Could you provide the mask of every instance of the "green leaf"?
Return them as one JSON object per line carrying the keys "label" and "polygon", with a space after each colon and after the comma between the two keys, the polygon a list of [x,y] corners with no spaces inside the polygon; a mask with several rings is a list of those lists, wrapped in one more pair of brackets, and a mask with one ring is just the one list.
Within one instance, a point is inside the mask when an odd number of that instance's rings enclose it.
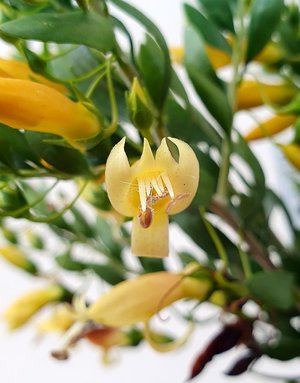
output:
{"label": "green leaf", "polygon": [[201,35],[208,45],[210,45],[227,53],[231,55],[231,48],[227,41],[219,31],[217,27],[203,16],[200,12],[193,7],[185,3],[184,7],[185,13],[189,22]]}
{"label": "green leaf", "polygon": [[119,262],[120,262],[121,258],[122,247],[121,246],[117,241],[113,233],[113,229],[107,220],[104,219],[99,216],[97,218],[96,225],[94,226],[95,234],[95,240],[99,239],[109,251],[110,255]]}
{"label": "green leaf", "polygon": [[210,20],[211,20],[221,29],[229,31],[235,34],[235,30],[234,28],[232,11],[231,6],[229,1],[225,0],[198,0],[198,2],[205,10]]}
{"label": "green leaf", "polygon": [[256,190],[260,189],[263,193],[264,192],[265,188],[265,177],[261,166],[255,155],[253,153],[249,146],[245,141],[241,135],[237,135],[237,139],[233,144],[233,152],[239,155],[245,162],[250,168],[251,171],[255,182]]}
{"label": "green leaf", "polygon": [[171,64],[169,52],[169,49],[161,32],[152,21],[147,18],[144,14],[134,7],[126,2],[122,0],[110,0],[110,2],[114,4],[139,22],[148,32],[155,40],[162,52],[164,64],[164,85],[165,89],[163,89],[162,93],[167,94],[170,85],[171,77]]}
{"label": "green leaf", "polygon": [[208,110],[218,123],[223,130],[227,133],[231,132],[232,120],[232,111],[228,101],[227,96],[223,88],[223,84],[218,78],[208,58],[203,41],[199,33],[191,26],[187,26],[185,33],[185,45],[186,49],[185,60],[185,67],[197,93]]}
{"label": "green leaf", "polygon": [[159,258],[140,257],[137,258],[142,266],[146,273],[153,272],[165,271],[163,260]]}
{"label": "green leaf", "polygon": [[87,13],[79,12],[68,12],[59,14],[51,13],[41,13],[17,19],[0,25],[0,32],[7,36],[21,38],[27,40],[36,40],[45,42],[49,42],[84,45],[97,49],[104,52],[111,51],[115,46],[115,40],[111,21],[107,18],[93,13]]}
{"label": "green leaf", "polygon": [[294,285],[295,279],[293,274],[286,271],[277,270],[275,271],[269,272],[262,271],[257,273],[249,280],[248,285],[250,292],[254,298],[258,299],[262,303],[269,307],[272,307],[284,310],[287,310],[292,307],[295,302]]}
{"label": "green leaf", "polygon": [[169,81],[169,75],[166,79],[165,74],[165,69],[163,52],[155,41],[151,36],[147,35],[146,40],[141,46],[138,57],[139,71],[144,81],[146,89],[148,91],[153,103],[160,109],[162,108],[168,91],[169,84],[165,84]]}
{"label": "green leaf", "polygon": [[115,285],[125,280],[124,274],[120,272],[115,269],[112,265],[101,264],[96,264],[88,263],[90,264],[85,264],[85,267],[91,270],[96,274],[102,279],[111,285]]}
{"label": "green leaf", "polygon": [[190,105],[184,107],[179,104],[176,99],[170,96],[167,101],[165,110],[166,114],[166,122],[168,131],[172,137],[176,137],[190,143],[194,143],[205,142],[220,148],[221,142],[221,137],[215,129],[196,108]]}
{"label": "green leaf", "polygon": [[279,341],[274,344],[276,345],[270,345],[266,347],[263,348],[263,352],[270,357],[278,360],[285,361],[298,357],[299,357],[300,353],[300,340],[298,339],[288,337],[284,337],[279,340]]}
{"label": "green leaf", "polygon": [[73,260],[69,252],[64,254],[63,254],[56,257],[55,260],[59,267],[60,267],[66,270],[76,272],[80,272],[84,270],[85,268],[84,264],[83,264],[80,262]]}
{"label": "green leaf", "polygon": [[215,162],[211,159],[208,153],[204,153],[196,147],[194,145],[193,148],[198,159],[200,166],[200,183],[196,195],[194,199],[194,203],[195,203],[202,207],[208,207],[214,194],[215,194],[217,186],[219,172],[219,168]]}
{"label": "green leaf", "polygon": [[39,165],[39,159],[35,154],[30,148],[23,134],[19,130],[13,129],[2,124],[0,124],[0,161],[4,163],[8,167],[15,170],[26,169],[32,168],[29,163],[31,162]]}
{"label": "green leaf", "polygon": [[39,158],[42,159],[59,171],[67,174],[76,175],[90,175],[91,173],[87,162],[84,156],[78,151],[74,149],[61,146],[54,145],[47,142],[44,140],[52,140],[55,136],[48,134],[36,132],[26,131],[25,136],[30,146]]}
{"label": "green leaf", "polygon": [[268,42],[271,38],[272,35],[280,20],[281,14],[284,8],[284,0],[253,0],[251,9],[250,18],[250,23],[248,33],[248,45],[246,55],[246,63],[250,62],[264,47]]}

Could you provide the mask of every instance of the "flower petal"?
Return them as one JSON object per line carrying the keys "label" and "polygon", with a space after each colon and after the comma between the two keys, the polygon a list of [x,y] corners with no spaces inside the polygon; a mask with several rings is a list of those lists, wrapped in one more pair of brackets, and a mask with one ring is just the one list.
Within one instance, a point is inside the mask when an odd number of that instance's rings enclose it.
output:
{"label": "flower petal", "polygon": [[144,139],[144,143],[143,150],[140,160],[139,160],[133,164],[132,169],[133,173],[135,177],[143,177],[144,173],[145,175],[149,172],[152,172],[156,170],[156,163],[151,149],[148,141],[145,137]]}
{"label": "flower petal", "polygon": [[131,249],[133,254],[137,256],[153,257],[158,258],[166,257],[169,251],[168,216],[164,210],[158,210],[154,212],[151,224],[148,228],[143,228],[140,223],[138,215],[134,217],[133,222],[131,241]]}
{"label": "flower petal", "polygon": [[166,139],[163,139],[161,144],[157,150],[155,159],[158,166],[165,169],[166,173],[170,180],[175,196],[174,204],[170,208],[168,212],[170,214],[177,214],[189,206],[195,196],[199,182],[199,172],[200,172],[198,159],[190,146],[181,140],[174,138],[168,138],[178,147],[179,153],[179,162],[175,161],[171,154],[167,144]]}
{"label": "flower petal", "polygon": [[133,280],[129,280],[122,282],[111,289],[108,293],[101,297],[87,309],[86,317],[101,324],[114,327],[128,325],[148,320],[160,310],[178,300],[184,298],[184,294],[181,285],[182,275],[178,274],[174,274],[167,272],[158,272],[154,273],[148,274],[139,277]]}
{"label": "flower petal", "polygon": [[113,207],[121,214],[127,216],[132,216],[138,214],[138,206],[133,206],[129,201],[129,196],[132,186],[132,172],[124,149],[126,138],[124,137],[121,141],[114,146],[109,155],[107,160],[105,174],[105,179],[108,196]]}

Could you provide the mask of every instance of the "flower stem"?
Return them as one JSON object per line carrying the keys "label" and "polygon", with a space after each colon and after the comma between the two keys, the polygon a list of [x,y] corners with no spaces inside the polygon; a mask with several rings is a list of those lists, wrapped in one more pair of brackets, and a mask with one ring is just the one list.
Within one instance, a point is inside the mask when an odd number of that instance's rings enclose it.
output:
{"label": "flower stem", "polygon": [[[234,116],[236,105],[236,89],[242,77],[245,68],[240,65],[243,61],[244,53],[244,39],[245,31],[244,18],[246,10],[246,0],[240,0],[237,11],[237,21],[239,24],[239,33],[237,33],[236,39],[233,45],[232,52],[232,69],[233,71],[232,78],[229,84],[227,92],[227,96]],[[228,179],[230,167],[230,160],[232,148],[231,141],[232,143],[232,134],[231,130],[224,138],[221,150],[221,160],[220,171],[218,180],[216,198],[222,205],[226,206],[228,202]]]}

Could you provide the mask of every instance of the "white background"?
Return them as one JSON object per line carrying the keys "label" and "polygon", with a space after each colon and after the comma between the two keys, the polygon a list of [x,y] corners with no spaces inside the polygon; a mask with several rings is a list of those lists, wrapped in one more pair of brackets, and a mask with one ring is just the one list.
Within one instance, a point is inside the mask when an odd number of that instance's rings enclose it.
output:
{"label": "white background", "polygon": [[[119,361],[110,367],[101,366],[99,351],[85,342],[75,349],[70,360],[65,362],[59,362],[49,358],[49,353],[58,343],[59,339],[55,337],[46,338],[43,342],[36,342],[34,324],[14,333],[9,334],[2,323],[0,329],[0,358],[1,362],[0,377],[1,381],[7,383],[51,383],[55,382],[90,383],[117,383],[121,382],[140,383],[183,383],[186,379],[193,360],[213,334],[218,331],[219,326],[214,319],[199,328],[187,345],[180,350],[167,354],[159,354],[146,345],[130,350],[121,350],[118,354]],[[182,2],[178,0],[132,0],[131,3],[135,4],[156,22],[166,37],[167,41],[170,45],[180,45],[183,26]],[[11,301],[30,289],[38,287],[36,279],[31,278],[0,260],[0,312],[4,310]],[[227,378],[221,373],[229,368],[235,357],[239,354],[241,350],[216,358],[195,381],[203,382],[226,383],[234,382],[247,383],[255,382],[259,383],[270,381],[253,374],[235,378]],[[297,374],[296,363],[282,364],[264,360],[256,365],[256,369],[270,373],[282,375],[288,373],[292,376]],[[276,186],[277,179],[272,176],[274,166],[268,158],[271,151],[269,144],[259,144],[256,151],[265,153],[265,166],[268,170],[270,182]],[[165,329],[170,328],[176,333],[177,329],[181,334],[184,329],[170,319],[165,325]],[[132,22],[136,35],[141,36],[141,30]],[[203,318],[211,315],[203,309]],[[300,376],[300,367],[297,372]],[[42,280],[38,284],[43,285]]]}

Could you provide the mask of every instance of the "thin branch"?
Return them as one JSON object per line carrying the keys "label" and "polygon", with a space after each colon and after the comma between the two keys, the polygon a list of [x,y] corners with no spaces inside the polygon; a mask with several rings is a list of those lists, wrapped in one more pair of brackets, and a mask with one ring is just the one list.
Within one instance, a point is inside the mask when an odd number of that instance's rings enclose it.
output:
{"label": "thin branch", "polygon": [[267,252],[261,244],[257,240],[252,233],[242,228],[240,224],[236,220],[228,209],[228,208],[219,203],[213,199],[210,205],[210,210],[221,218],[231,227],[235,230],[240,232],[243,239],[247,244],[249,248],[249,252],[254,259],[263,269],[270,270],[274,270],[275,267],[269,258]]}

